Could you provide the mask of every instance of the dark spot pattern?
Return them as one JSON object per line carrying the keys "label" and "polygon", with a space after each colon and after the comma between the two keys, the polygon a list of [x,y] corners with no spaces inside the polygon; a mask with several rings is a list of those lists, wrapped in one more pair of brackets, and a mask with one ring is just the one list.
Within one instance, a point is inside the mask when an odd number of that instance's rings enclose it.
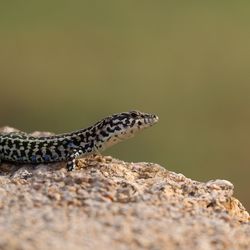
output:
{"label": "dark spot pattern", "polygon": [[52,136],[42,137],[35,137],[23,132],[0,133],[0,161],[8,161],[16,163],[28,163],[33,164],[46,163],[60,161],[68,161],[68,170],[73,170],[75,166],[75,158],[104,150],[120,141],[131,137],[131,134],[135,133],[141,129],[149,127],[158,121],[158,117],[154,115],[140,112],[138,111],[131,111],[112,115],[107,117],[96,123],[92,126],[87,128],[70,133]]}

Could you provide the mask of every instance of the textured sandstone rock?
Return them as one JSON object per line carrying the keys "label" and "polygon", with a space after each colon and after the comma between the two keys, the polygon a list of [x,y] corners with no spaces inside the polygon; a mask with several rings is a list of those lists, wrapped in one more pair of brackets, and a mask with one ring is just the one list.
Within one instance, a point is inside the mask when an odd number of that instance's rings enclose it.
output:
{"label": "textured sandstone rock", "polygon": [[65,163],[47,165],[31,166],[15,166],[3,163],[0,168],[0,249],[117,249],[194,249],[204,250],[217,249],[250,249],[250,219],[249,215],[240,202],[233,195],[233,185],[225,180],[216,180],[203,183],[191,180],[182,175],[171,172],[156,164],[146,163],[128,163],[108,157],[97,156],[78,160],[79,170],[68,173],[65,168]]}

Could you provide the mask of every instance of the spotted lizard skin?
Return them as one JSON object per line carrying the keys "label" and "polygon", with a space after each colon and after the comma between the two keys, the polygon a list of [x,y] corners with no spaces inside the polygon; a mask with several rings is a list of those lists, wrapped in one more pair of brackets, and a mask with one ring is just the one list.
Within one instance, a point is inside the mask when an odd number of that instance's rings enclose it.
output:
{"label": "spotted lizard skin", "polygon": [[11,162],[15,164],[33,164],[48,163],[66,161],[68,171],[71,171],[75,169],[75,160],[80,157],[101,152],[107,148],[119,142],[132,137],[139,131],[151,126],[157,122],[158,118],[156,115],[145,113],[138,111],[130,111],[109,116],[101,120],[92,126],[74,132],[51,136],[35,137],[23,132],[0,133],[0,163],[2,161]]}

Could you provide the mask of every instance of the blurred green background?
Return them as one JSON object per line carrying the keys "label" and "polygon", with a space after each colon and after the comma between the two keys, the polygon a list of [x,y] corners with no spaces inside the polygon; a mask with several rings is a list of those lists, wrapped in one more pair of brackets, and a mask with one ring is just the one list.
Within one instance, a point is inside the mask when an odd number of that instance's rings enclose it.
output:
{"label": "blurred green background", "polygon": [[250,17],[250,1],[80,1],[45,1],[5,1],[0,4],[0,85],[1,89],[0,108],[0,126],[9,125],[25,131],[44,130],[60,133],[85,127],[109,114],[134,109],[158,114],[160,118],[159,124],[130,140],[116,146],[104,153],[128,161],[146,161],[158,163],[173,171],[180,172],[188,177],[203,181],[220,178],[229,180],[235,184],[235,194],[250,211],[249,179],[250,173]]}

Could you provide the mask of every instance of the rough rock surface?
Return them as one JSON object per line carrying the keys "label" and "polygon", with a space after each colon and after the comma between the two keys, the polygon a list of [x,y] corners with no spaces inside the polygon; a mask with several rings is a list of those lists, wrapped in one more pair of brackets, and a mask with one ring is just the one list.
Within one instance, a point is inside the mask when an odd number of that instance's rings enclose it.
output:
{"label": "rough rock surface", "polygon": [[146,163],[128,163],[108,157],[96,156],[78,160],[79,170],[72,172],[66,172],[65,163],[35,166],[15,166],[5,163],[0,166],[0,249],[89,249],[101,250],[108,249],[148,249],[152,250],[171,249],[213,250],[218,249],[250,249],[250,219],[249,215],[240,202],[233,195],[233,185],[225,180],[216,180],[203,183],[192,180],[182,175],[171,172],[156,164]]}

